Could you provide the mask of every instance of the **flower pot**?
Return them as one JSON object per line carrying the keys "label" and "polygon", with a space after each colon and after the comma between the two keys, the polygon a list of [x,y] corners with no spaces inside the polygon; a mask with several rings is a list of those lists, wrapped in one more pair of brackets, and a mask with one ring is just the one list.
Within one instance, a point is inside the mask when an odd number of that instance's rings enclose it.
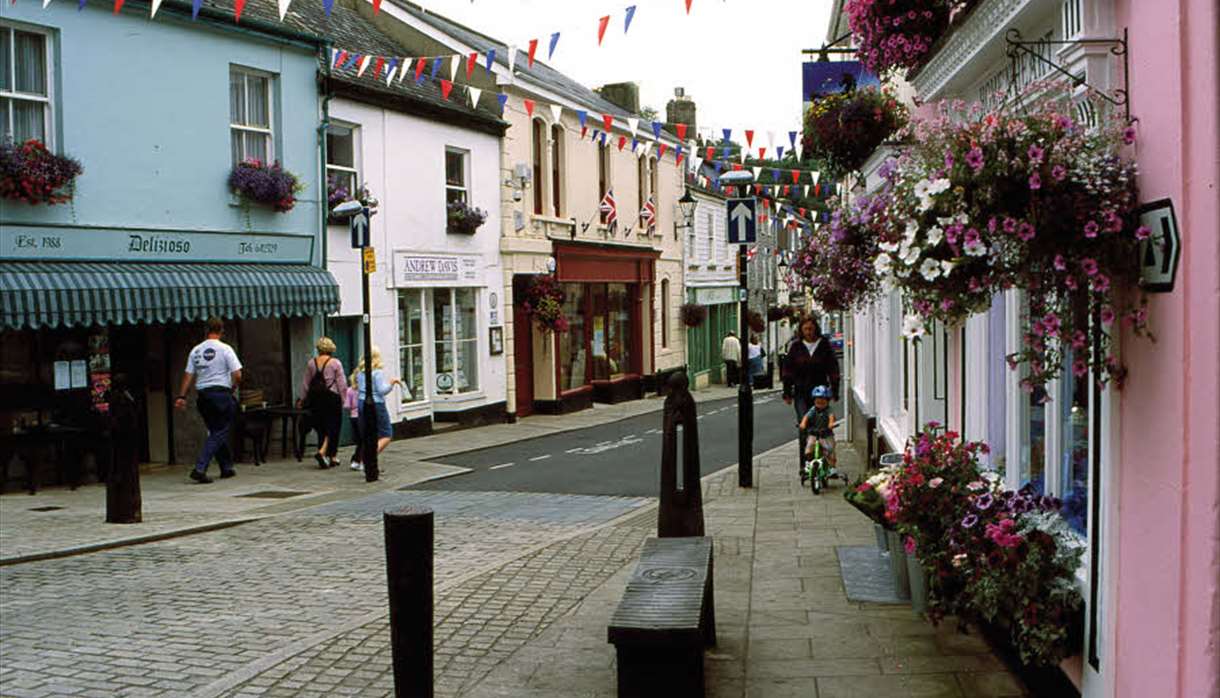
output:
{"label": "flower pot", "polygon": [[883,526],[878,523],[874,523],[874,529],[877,545],[879,552],[884,553],[888,551],[888,545],[886,537],[886,532]]}
{"label": "flower pot", "polygon": [[899,599],[906,600],[910,598],[910,587],[904,548],[900,535],[894,531],[886,531],[886,536],[889,546],[889,561],[895,589],[895,594]]}
{"label": "flower pot", "polygon": [[913,555],[905,555],[912,608],[916,616],[926,613],[928,606],[928,589],[926,573],[917,556]]}

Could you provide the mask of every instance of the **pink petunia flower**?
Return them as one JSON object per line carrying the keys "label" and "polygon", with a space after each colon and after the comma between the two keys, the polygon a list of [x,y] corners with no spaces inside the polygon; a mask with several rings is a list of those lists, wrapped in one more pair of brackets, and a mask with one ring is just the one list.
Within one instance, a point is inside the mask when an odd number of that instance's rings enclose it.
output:
{"label": "pink petunia flower", "polygon": [[1100,315],[1103,324],[1110,325],[1115,321],[1115,313],[1112,307],[1108,305],[1105,305],[1101,308]]}
{"label": "pink petunia flower", "polygon": [[1093,238],[1097,237],[1100,227],[1095,221],[1088,221],[1084,227],[1084,234],[1086,238]]}
{"label": "pink petunia flower", "polygon": [[1051,176],[1056,181],[1061,181],[1066,178],[1067,172],[1066,168],[1062,165],[1056,164],[1051,168]]}
{"label": "pink petunia flower", "polygon": [[1073,375],[1078,378],[1082,377],[1087,374],[1088,369],[1087,364],[1083,359],[1078,358],[1073,362],[1072,369]]}
{"label": "pink petunia flower", "polygon": [[1092,258],[1084,258],[1081,262],[1081,269],[1089,276],[1095,276],[1098,272],[1098,263]]}
{"label": "pink petunia flower", "polygon": [[1055,270],[1061,272],[1066,271],[1067,267],[1066,261],[1062,254],[1056,254],[1053,261],[1053,266]]}
{"label": "pink petunia flower", "polygon": [[1125,145],[1133,145],[1136,139],[1136,132],[1134,126],[1127,126],[1122,133],[1122,139]]}
{"label": "pink petunia flower", "polygon": [[1151,231],[1149,227],[1144,225],[1140,225],[1135,231],[1135,235],[1136,239],[1142,241],[1148,239],[1151,235]]}

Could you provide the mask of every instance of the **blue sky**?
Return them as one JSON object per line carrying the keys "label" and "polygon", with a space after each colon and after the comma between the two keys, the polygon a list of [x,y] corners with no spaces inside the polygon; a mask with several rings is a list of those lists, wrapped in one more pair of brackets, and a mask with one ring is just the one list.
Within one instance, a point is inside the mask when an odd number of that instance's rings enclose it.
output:
{"label": "blue sky", "polygon": [[[683,87],[698,105],[699,127],[733,128],[735,140],[742,140],[742,129],[755,129],[755,146],[767,144],[766,131],[776,132],[776,145],[787,145],[787,131],[800,129],[802,48],[818,47],[824,39],[832,0],[693,0],[689,17],[681,0],[413,0],[428,10],[443,14],[501,40],[525,47],[531,38],[541,39],[538,55],[543,57],[551,32],[562,31],[553,66],[590,87],[613,82],[632,81],[640,83],[642,103],[657,109],[662,115],[675,87]],[[603,46],[597,46],[598,18],[611,15]],[[638,6],[629,33],[622,33],[626,6]]]}

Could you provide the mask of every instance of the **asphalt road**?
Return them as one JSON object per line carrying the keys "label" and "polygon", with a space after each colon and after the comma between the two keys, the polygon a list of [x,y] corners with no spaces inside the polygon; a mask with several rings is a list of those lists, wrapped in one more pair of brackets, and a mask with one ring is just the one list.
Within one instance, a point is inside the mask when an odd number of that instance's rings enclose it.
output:
{"label": "asphalt road", "polygon": [[[662,412],[656,412],[590,428],[434,459],[438,462],[473,468],[474,472],[421,485],[418,489],[537,492],[592,495],[659,496]],[[705,475],[737,462],[737,398],[729,398],[697,405],[701,471]],[[764,452],[796,438],[796,418],[792,407],[784,403],[778,391],[755,395],[753,453]],[[836,418],[841,418],[842,404],[835,405]],[[793,447],[794,474],[796,451]]]}

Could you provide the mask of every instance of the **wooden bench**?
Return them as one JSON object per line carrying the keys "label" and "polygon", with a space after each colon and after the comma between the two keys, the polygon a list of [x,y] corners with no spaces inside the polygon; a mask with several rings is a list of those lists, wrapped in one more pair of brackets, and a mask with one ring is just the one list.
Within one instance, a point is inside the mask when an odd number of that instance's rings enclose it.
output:
{"label": "wooden bench", "polygon": [[703,650],[715,644],[712,538],[708,537],[682,537],[678,538],[650,538],[645,542],[639,563],[609,624],[608,641],[616,646],[618,670],[618,697],[623,698],[654,696],[673,698],[704,695]]}

